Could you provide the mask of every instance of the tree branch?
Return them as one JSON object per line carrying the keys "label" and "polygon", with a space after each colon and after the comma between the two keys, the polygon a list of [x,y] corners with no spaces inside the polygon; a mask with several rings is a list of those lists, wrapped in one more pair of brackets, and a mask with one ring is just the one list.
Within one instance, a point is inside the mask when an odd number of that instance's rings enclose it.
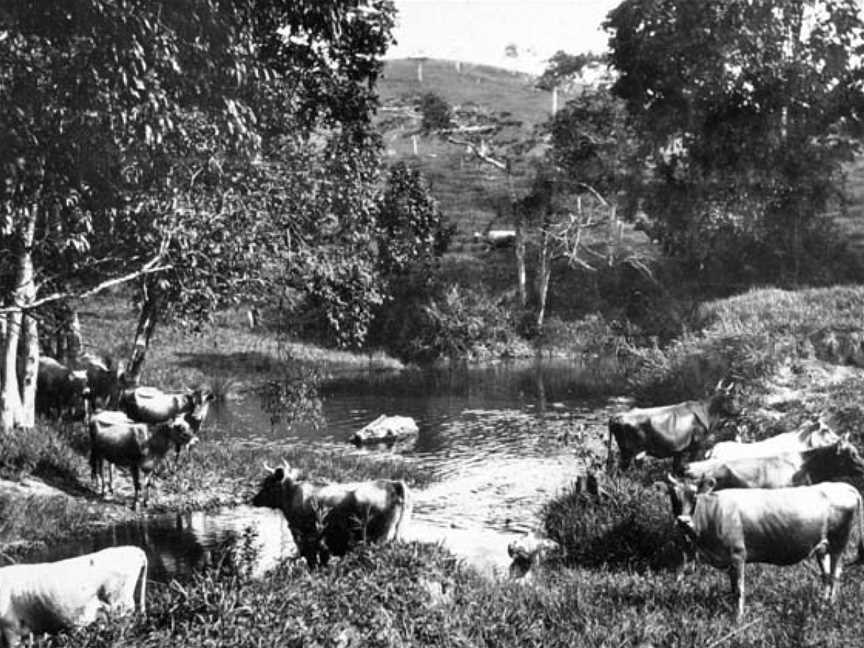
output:
{"label": "tree branch", "polygon": [[140,269],[123,276],[107,280],[94,287],[79,293],[65,292],[57,292],[37,300],[27,306],[13,306],[0,308],[0,314],[31,311],[56,301],[68,299],[82,299],[96,294],[113,286],[128,282],[140,277],[165,271],[173,268],[173,265],[156,265],[162,258],[162,254],[152,259]]}

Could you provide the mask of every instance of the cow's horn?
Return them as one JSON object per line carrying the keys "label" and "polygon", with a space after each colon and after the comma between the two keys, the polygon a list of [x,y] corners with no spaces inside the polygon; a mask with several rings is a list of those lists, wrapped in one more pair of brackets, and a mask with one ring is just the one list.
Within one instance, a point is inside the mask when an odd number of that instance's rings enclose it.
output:
{"label": "cow's horn", "polygon": [[668,483],[678,486],[680,483],[671,473],[667,473],[667,477],[666,478]]}
{"label": "cow's horn", "polygon": [[721,391],[723,388],[724,379],[722,376],[715,387],[715,391]]}
{"label": "cow's horn", "polygon": [[277,471],[273,468],[269,466],[267,462],[265,462],[267,461],[263,462],[263,466],[268,473],[273,474]]}

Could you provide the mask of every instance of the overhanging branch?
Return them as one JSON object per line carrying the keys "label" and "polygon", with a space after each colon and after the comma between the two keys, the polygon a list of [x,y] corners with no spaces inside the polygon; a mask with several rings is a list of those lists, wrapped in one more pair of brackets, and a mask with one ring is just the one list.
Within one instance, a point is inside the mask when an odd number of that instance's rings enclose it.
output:
{"label": "overhanging branch", "polygon": [[12,306],[0,308],[0,314],[23,312],[34,310],[53,302],[68,299],[83,299],[99,293],[113,286],[128,282],[140,277],[161,272],[172,269],[174,265],[157,265],[162,258],[162,254],[151,260],[140,269],[122,276],[105,281],[92,288],[79,293],[67,292],[57,292],[39,299],[25,306]]}

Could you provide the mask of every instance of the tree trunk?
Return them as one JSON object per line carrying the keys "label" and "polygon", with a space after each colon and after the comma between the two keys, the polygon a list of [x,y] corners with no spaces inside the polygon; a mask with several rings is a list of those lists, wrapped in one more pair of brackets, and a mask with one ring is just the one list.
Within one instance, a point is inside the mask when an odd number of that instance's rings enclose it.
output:
{"label": "tree trunk", "polygon": [[[36,374],[38,362],[38,329],[35,319],[29,315],[25,318],[21,309],[8,314],[3,350],[2,387],[0,391],[0,424],[5,432],[18,428],[33,428],[35,416],[35,404]],[[24,220],[17,252],[18,258],[18,273],[16,286],[12,296],[12,305],[22,309],[35,301],[35,288],[32,258],[32,250],[38,205],[34,204],[30,208],[23,211]],[[18,381],[18,349],[22,333],[22,325],[25,319],[27,328],[25,340],[27,355],[24,365],[23,388],[23,401]]]}
{"label": "tree trunk", "polygon": [[524,216],[518,207],[515,187],[509,160],[508,159],[505,171],[507,178],[508,189],[514,222],[515,238],[514,244],[516,265],[518,298],[520,309],[525,310],[527,303],[527,277],[525,261],[526,250]]}
{"label": "tree trunk", "polygon": [[148,349],[158,318],[158,296],[156,290],[153,286],[145,288],[145,296],[138,322],[132,354],[127,369],[124,374],[124,381],[127,386],[134,386],[138,385]]}
{"label": "tree trunk", "polygon": [[548,232],[544,229],[541,233],[541,244],[539,256],[539,264],[537,281],[538,295],[538,308],[536,320],[536,325],[538,333],[542,332],[545,320],[546,305],[551,274],[551,247]]}
{"label": "tree trunk", "polygon": [[79,360],[83,346],[83,340],[81,330],[80,320],[76,305],[69,305],[65,329],[67,333],[66,342],[67,359],[70,367],[75,366]]}

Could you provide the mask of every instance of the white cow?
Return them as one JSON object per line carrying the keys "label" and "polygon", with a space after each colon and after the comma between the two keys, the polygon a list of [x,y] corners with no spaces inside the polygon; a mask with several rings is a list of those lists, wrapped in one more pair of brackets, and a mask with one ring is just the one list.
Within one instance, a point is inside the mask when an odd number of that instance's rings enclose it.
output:
{"label": "white cow", "polygon": [[[22,636],[30,634],[38,635],[89,624],[95,621],[100,610],[111,616],[123,614],[138,609],[143,616],[145,612],[145,601],[147,558],[143,550],[134,546],[120,546],[52,563],[18,564],[0,568],[0,630],[7,646],[13,647],[18,645]],[[135,592],[140,579],[140,592],[136,606]]]}
{"label": "white cow", "polygon": [[733,441],[725,441],[717,443],[705,455],[706,460],[727,460],[771,456],[791,452],[797,452],[832,445],[840,441],[840,437],[826,424],[821,419],[816,422],[793,431],[779,434],[761,441],[748,443]]}

